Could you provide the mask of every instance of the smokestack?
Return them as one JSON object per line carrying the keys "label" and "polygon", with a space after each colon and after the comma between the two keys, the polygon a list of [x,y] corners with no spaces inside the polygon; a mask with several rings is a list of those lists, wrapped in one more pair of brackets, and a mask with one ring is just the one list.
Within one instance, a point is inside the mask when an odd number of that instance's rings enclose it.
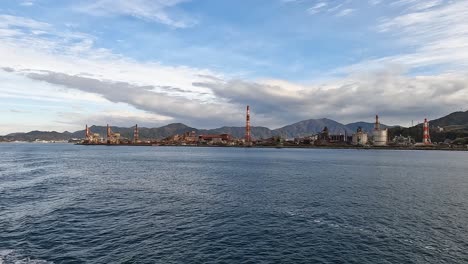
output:
{"label": "smokestack", "polygon": [[380,130],[379,116],[377,114],[376,117],[375,125],[374,129],[376,130]]}
{"label": "smokestack", "polygon": [[90,135],[90,132],[88,127],[86,123],[85,132],[85,138],[88,139]]}
{"label": "smokestack", "polygon": [[136,123],[134,131],[134,143],[137,143],[139,139],[139,133],[138,126]]}
{"label": "smokestack", "polygon": [[423,130],[423,143],[427,145],[433,144],[431,142],[431,141],[429,133],[429,123],[426,118],[424,121]]}
{"label": "smokestack", "polygon": [[249,105],[247,105],[246,118],[246,126],[245,139],[247,143],[250,143],[251,141],[251,135],[250,118],[250,109]]}
{"label": "smokestack", "polygon": [[110,140],[111,132],[111,130],[109,124],[107,124],[107,139]]}

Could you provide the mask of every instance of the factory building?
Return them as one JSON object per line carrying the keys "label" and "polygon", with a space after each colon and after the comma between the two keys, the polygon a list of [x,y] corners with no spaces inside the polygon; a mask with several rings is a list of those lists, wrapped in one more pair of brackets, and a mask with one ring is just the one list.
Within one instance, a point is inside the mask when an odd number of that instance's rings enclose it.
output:
{"label": "factory building", "polygon": [[329,138],[329,142],[332,143],[344,143],[348,142],[347,136],[345,135],[339,134],[341,135],[330,135]]}
{"label": "factory building", "polygon": [[192,132],[185,132],[182,138],[183,142],[187,144],[196,144],[198,140],[198,139],[197,135],[195,131],[190,131]]}
{"label": "factory building", "polygon": [[221,134],[217,135],[200,135],[199,138],[199,143],[212,144],[225,144],[232,140],[232,139],[231,135],[227,134]]}
{"label": "factory building", "polygon": [[356,133],[352,135],[352,145],[360,146],[367,145],[368,141],[368,134],[364,132],[363,131],[361,127],[359,127]]}
{"label": "factory building", "polygon": [[376,120],[374,129],[372,133],[372,138],[374,147],[375,146],[387,146],[388,142],[388,129],[381,129],[380,127],[379,118],[377,114],[376,116]]}
{"label": "factory building", "polygon": [[108,123],[107,126],[107,137],[106,135],[107,140],[106,143],[109,144],[120,144],[121,137],[120,133],[116,133],[112,132],[111,128]]}
{"label": "factory building", "polygon": [[412,136],[405,137],[401,135],[397,136],[395,136],[392,141],[393,145],[400,146],[411,146],[415,144],[415,142],[413,138],[410,137]]}
{"label": "factory building", "polygon": [[92,133],[89,128],[87,124],[86,126],[85,129],[85,138],[84,143],[91,144],[98,144],[102,142],[102,140],[100,136],[100,134],[96,133]]}

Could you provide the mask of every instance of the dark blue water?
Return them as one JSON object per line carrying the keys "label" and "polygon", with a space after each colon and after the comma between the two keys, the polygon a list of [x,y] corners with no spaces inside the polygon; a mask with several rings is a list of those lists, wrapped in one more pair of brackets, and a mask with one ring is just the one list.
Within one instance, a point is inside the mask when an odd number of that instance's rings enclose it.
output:
{"label": "dark blue water", "polygon": [[468,152],[327,150],[149,147],[93,147],[53,144],[0,144],[0,263],[300,263],[468,263]]}

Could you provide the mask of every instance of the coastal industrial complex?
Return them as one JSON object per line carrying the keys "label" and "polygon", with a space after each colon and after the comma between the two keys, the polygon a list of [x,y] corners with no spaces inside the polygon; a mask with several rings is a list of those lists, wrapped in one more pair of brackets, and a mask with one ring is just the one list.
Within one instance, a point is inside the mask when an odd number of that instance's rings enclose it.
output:
{"label": "coastal industrial complex", "polygon": [[85,128],[85,138],[76,143],[84,145],[124,145],[147,146],[238,146],[249,147],[256,146],[260,147],[264,146],[283,147],[314,147],[367,148],[388,148],[392,147],[407,148],[421,147],[426,148],[437,147],[431,141],[429,131],[429,123],[426,118],[423,125],[423,141],[418,143],[412,137],[406,137],[399,135],[390,140],[388,128],[381,126],[378,115],[376,115],[374,126],[372,131],[366,131],[360,127],[351,135],[346,132],[332,135],[326,125],[321,132],[302,137],[290,138],[275,136],[268,138],[255,138],[252,134],[250,112],[250,106],[247,105],[245,119],[245,134],[243,138],[236,138],[231,135],[226,133],[218,134],[205,134],[194,131],[188,131],[181,134],[175,134],[163,139],[140,139],[139,130],[138,125],[135,125],[133,131],[133,138],[127,138],[118,133],[113,132],[110,126],[107,124],[106,135],[101,135],[97,133],[93,133],[87,125]]}

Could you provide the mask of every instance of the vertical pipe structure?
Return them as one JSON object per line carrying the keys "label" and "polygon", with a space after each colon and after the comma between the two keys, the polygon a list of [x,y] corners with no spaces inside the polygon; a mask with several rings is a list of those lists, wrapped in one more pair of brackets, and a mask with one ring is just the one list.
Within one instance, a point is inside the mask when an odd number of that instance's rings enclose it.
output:
{"label": "vertical pipe structure", "polygon": [[85,132],[85,137],[88,141],[90,137],[90,132],[88,127],[86,123]]}
{"label": "vertical pipe structure", "polygon": [[376,130],[380,130],[379,116],[377,115],[376,114],[376,119],[374,129]]}
{"label": "vertical pipe structure", "polygon": [[250,109],[249,105],[247,105],[246,116],[246,126],[245,139],[246,143],[251,143],[251,135],[250,118]]}
{"label": "vertical pipe structure", "polygon": [[138,142],[139,138],[139,133],[138,126],[136,123],[134,130],[134,143],[136,144]]}
{"label": "vertical pipe structure", "polygon": [[431,143],[431,141],[429,133],[429,123],[426,118],[424,121],[423,130],[423,143],[426,145],[430,145]]}
{"label": "vertical pipe structure", "polygon": [[111,141],[111,129],[108,123],[107,125],[107,134],[106,132],[107,136],[106,134],[107,140],[108,145]]}

